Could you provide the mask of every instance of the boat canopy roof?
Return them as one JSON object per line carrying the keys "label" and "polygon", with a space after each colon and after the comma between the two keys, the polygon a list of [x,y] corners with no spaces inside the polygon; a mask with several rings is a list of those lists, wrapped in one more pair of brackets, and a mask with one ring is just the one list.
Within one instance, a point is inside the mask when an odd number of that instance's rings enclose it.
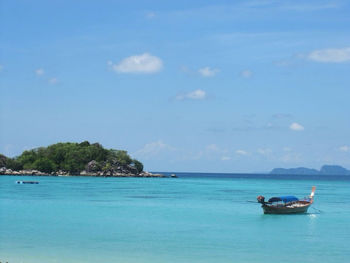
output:
{"label": "boat canopy roof", "polygon": [[281,196],[279,197],[273,197],[268,200],[268,202],[276,202],[283,201],[285,203],[296,201],[300,200],[297,197],[293,196]]}

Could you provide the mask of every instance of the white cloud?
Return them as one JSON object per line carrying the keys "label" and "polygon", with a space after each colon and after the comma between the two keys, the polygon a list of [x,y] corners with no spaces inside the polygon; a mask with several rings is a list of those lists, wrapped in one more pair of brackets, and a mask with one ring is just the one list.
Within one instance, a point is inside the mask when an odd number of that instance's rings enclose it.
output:
{"label": "white cloud", "polygon": [[292,149],[288,147],[285,147],[284,146],[283,151],[287,152],[291,152],[292,150]]}
{"label": "white cloud", "polygon": [[339,48],[315,50],[308,54],[307,58],[313,61],[319,62],[330,63],[340,63],[350,61],[350,47],[345,47],[347,48]]}
{"label": "white cloud", "polygon": [[227,158],[231,158],[227,156],[228,154],[228,153],[227,149],[221,148],[216,144],[208,144],[210,145],[206,145],[204,149],[200,151],[199,151],[197,155],[195,155],[194,159],[198,159],[197,160],[202,158],[211,159],[216,159],[227,160]]}
{"label": "white cloud", "polygon": [[217,152],[221,151],[219,147],[215,144],[211,144],[206,146],[206,151],[209,152]]}
{"label": "white cloud", "polygon": [[209,67],[205,67],[200,69],[199,68],[198,72],[201,76],[206,77],[212,77],[216,75],[219,71],[219,69],[212,69]]}
{"label": "white cloud", "polygon": [[339,151],[346,152],[350,152],[350,146],[345,145],[340,147],[339,146]]}
{"label": "white cloud", "polygon": [[244,155],[249,155],[247,154],[249,153],[244,150],[236,150],[235,153],[239,155],[246,156]]}
{"label": "white cloud", "polygon": [[288,4],[287,0],[285,4],[281,6],[283,9],[287,9],[297,11],[315,11],[327,9],[333,9],[338,8],[340,7],[339,3],[334,2],[330,2],[326,1],[327,2],[319,1],[315,2],[317,3],[307,3],[298,3],[296,0],[294,4],[294,1],[293,1],[289,3]]}
{"label": "white cloud", "polygon": [[305,128],[301,125],[295,122],[293,123],[288,127],[292,130],[297,131],[303,131],[304,129]]}
{"label": "white cloud", "polygon": [[272,118],[277,119],[288,119],[293,118],[293,115],[292,114],[284,113],[275,113],[277,114],[273,114],[272,117]]}
{"label": "white cloud", "polygon": [[302,155],[298,153],[293,153],[289,152],[285,154],[279,159],[283,162],[288,163],[297,163],[301,161],[302,159]]}
{"label": "white cloud", "polygon": [[145,54],[131,56],[124,59],[117,64],[113,64],[113,62],[109,61],[106,63],[113,68],[112,69],[118,73],[139,73],[150,74],[158,72],[163,68],[163,63],[161,59],[148,53],[143,53]]}
{"label": "white cloud", "polygon": [[54,85],[58,83],[58,79],[56,78],[51,78],[48,80],[49,84]]}
{"label": "white cloud", "polygon": [[147,18],[150,19],[154,18],[156,16],[155,12],[148,12],[146,15]]}
{"label": "white cloud", "polygon": [[266,124],[267,129],[268,128],[273,128],[274,127],[273,123],[269,122]]}
{"label": "white cloud", "polygon": [[319,0],[315,2],[311,1],[304,1],[305,3],[301,1],[286,1],[266,0],[255,0],[251,1],[244,1],[242,5],[245,7],[254,8],[277,9],[283,9],[297,11],[314,11],[326,9],[330,9],[339,8],[341,4],[337,1],[338,2],[332,1],[325,1]]}
{"label": "white cloud", "polygon": [[251,78],[253,76],[253,72],[249,70],[244,70],[240,72],[240,76],[244,78]]}
{"label": "white cloud", "polygon": [[205,99],[206,97],[206,92],[200,89],[198,89],[194,91],[187,94],[186,97],[190,99],[199,100]]}
{"label": "white cloud", "polygon": [[44,73],[44,69],[40,68],[35,70],[35,74],[38,76],[42,76]]}
{"label": "white cloud", "polygon": [[179,94],[176,97],[177,100],[187,100],[185,99],[192,100],[203,100],[207,98],[207,96],[206,92],[200,89],[198,89],[187,93]]}
{"label": "white cloud", "polygon": [[272,153],[272,150],[268,148],[260,148],[256,151],[260,154],[263,155],[268,155]]}
{"label": "white cloud", "polygon": [[194,73],[189,67],[185,66],[181,66],[180,69],[180,71],[186,74],[192,75]]}
{"label": "white cloud", "polygon": [[166,144],[161,140],[157,140],[159,141],[152,142],[144,145],[144,147],[136,152],[135,154],[148,157],[157,155],[161,152],[165,150],[174,150],[174,148]]}
{"label": "white cloud", "polygon": [[227,161],[231,160],[231,157],[227,156],[222,156],[221,159],[223,161]]}

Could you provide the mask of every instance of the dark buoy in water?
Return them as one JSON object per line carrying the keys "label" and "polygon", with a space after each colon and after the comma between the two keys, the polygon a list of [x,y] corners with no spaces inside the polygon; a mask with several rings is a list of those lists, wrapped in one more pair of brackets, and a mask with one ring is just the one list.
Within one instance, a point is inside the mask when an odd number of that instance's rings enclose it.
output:
{"label": "dark buoy in water", "polygon": [[39,182],[35,181],[16,181],[16,184],[39,184]]}

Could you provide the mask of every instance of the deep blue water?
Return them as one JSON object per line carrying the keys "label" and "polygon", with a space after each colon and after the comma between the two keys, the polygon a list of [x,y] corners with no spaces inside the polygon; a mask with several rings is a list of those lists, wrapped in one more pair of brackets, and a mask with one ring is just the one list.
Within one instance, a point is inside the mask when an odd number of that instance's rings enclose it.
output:
{"label": "deep blue water", "polygon": [[[12,263],[91,262],[138,262],[142,263],[157,262],[262,262],[315,262],[319,263],[346,262],[350,260],[350,177],[338,176],[288,176],[233,174],[197,174],[177,173],[180,178],[105,178],[83,177],[26,177],[0,176],[0,261]],[[317,187],[314,205],[307,214],[295,215],[264,215],[259,205],[247,201],[255,201],[256,196],[261,194],[267,197],[290,194],[303,197],[309,194],[313,184]],[[15,180],[36,180],[41,182],[37,185],[16,185]]]}

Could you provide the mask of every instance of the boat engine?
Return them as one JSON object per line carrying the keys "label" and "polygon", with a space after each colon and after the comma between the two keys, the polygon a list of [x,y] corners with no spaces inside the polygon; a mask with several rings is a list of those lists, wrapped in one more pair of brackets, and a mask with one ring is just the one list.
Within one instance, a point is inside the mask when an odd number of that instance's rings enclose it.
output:
{"label": "boat engine", "polygon": [[257,201],[262,204],[265,204],[265,197],[260,195],[257,197]]}

